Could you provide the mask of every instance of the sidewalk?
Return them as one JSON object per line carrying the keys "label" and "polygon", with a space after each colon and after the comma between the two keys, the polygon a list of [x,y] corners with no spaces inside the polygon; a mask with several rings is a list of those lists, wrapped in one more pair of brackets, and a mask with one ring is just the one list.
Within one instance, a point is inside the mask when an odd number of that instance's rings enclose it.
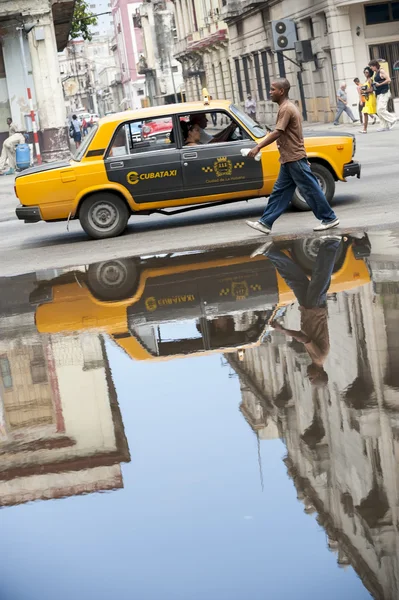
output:
{"label": "sidewalk", "polygon": [[15,213],[15,209],[19,203],[14,191],[15,175],[10,175],[6,176],[0,176],[0,223],[8,221],[17,220]]}

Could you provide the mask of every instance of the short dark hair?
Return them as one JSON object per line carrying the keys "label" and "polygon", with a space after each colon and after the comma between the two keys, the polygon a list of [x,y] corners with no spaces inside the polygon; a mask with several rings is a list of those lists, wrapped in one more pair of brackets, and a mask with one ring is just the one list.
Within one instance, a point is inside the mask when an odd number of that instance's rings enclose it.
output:
{"label": "short dark hair", "polygon": [[357,77],[355,78],[354,78],[353,82],[354,80],[354,83],[360,82],[359,78]]}
{"label": "short dark hair", "polygon": [[283,89],[286,94],[288,95],[289,92],[291,87],[290,82],[285,78],[278,78],[271,82],[281,89]]}
{"label": "short dark hair", "polygon": [[72,119],[76,120],[77,118],[76,114],[73,114],[72,117]]}
{"label": "short dark hair", "polygon": [[369,66],[371,67],[375,67],[379,69],[380,68],[380,64],[378,60],[374,59],[373,59],[369,62]]}

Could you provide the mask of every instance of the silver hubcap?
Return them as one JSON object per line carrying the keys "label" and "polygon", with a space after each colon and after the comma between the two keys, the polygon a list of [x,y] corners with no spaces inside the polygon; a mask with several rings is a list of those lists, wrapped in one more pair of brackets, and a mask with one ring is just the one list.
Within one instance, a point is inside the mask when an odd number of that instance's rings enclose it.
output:
{"label": "silver hubcap", "polygon": [[101,231],[113,229],[117,223],[119,219],[118,213],[116,209],[112,204],[104,202],[99,202],[93,206],[88,216],[89,221],[93,228],[103,230]]}
{"label": "silver hubcap", "polygon": [[121,286],[126,280],[127,276],[127,272],[125,266],[118,262],[111,262],[100,265],[98,276],[98,278],[105,287],[112,288],[116,288]]}
{"label": "silver hubcap", "polygon": [[[324,194],[326,194],[326,184],[325,180],[318,175],[315,174],[316,177],[321,187]],[[306,200],[304,198],[299,190],[299,188],[296,188],[296,195],[300,201],[301,200],[303,203],[307,204]]]}
{"label": "silver hubcap", "polygon": [[317,258],[321,243],[321,239],[312,239],[308,240],[304,240],[303,243],[303,249],[304,253],[308,256],[308,258],[314,261],[317,259]]}

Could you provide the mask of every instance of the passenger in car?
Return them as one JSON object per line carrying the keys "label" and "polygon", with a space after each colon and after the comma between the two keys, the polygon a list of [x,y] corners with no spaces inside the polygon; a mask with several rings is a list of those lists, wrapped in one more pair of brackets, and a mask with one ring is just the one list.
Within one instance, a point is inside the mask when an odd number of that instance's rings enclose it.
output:
{"label": "passenger in car", "polygon": [[208,124],[208,120],[205,113],[197,113],[190,116],[190,120],[189,123],[194,125],[195,124],[199,126],[201,131],[200,138],[200,144],[204,144],[219,143],[229,141],[230,137],[237,127],[236,123],[233,120],[225,129],[214,136],[212,136],[205,131]]}
{"label": "passenger in car", "polygon": [[194,146],[200,144],[201,130],[198,124],[187,123],[185,122],[181,122],[182,132],[183,132],[184,146]]}

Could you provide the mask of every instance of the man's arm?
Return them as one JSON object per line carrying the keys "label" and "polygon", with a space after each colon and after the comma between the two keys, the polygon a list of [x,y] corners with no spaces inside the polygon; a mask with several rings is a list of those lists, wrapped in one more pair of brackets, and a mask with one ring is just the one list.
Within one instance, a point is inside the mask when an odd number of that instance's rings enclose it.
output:
{"label": "man's arm", "polygon": [[384,81],[378,82],[374,82],[377,88],[391,83],[391,79],[387,73],[381,68],[380,71],[380,75],[383,80]]}
{"label": "man's arm", "polygon": [[271,144],[277,140],[279,139],[283,132],[280,130],[276,130],[269,134],[258,144],[252,149],[250,151],[248,154],[248,158],[253,158],[258,154],[261,149]]}

